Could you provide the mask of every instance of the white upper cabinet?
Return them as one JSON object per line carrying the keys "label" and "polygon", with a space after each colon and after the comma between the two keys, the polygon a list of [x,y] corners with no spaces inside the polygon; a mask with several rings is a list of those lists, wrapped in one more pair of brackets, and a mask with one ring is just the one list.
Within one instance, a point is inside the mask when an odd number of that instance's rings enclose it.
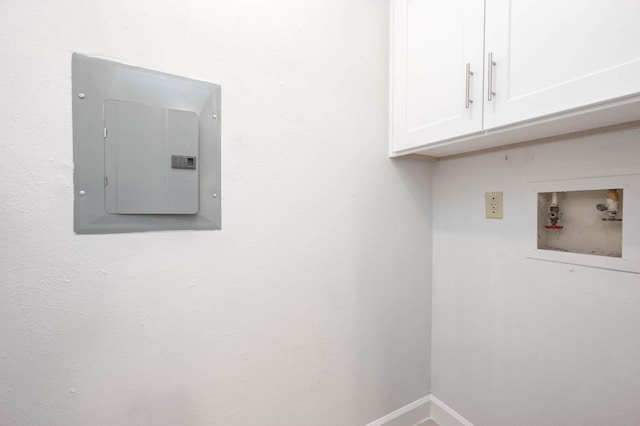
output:
{"label": "white upper cabinet", "polygon": [[491,101],[485,101],[484,128],[488,129],[620,98],[640,92],[640,0],[591,1],[577,0],[486,0],[485,61],[491,53],[495,62],[492,72],[492,84],[496,94]]}
{"label": "white upper cabinet", "polygon": [[416,0],[393,1],[392,9],[393,21],[392,98],[392,119],[394,150],[399,150],[460,135],[482,131],[483,45],[483,24],[484,4],[482,0],[456,0],[438,1]]}
{"label": "white upper cabinet", "polygon": [[441,156],[626,122],[640,119],[640,0],[583,1],[579,0],[392,0],[391,71],[391,156],[413,153]]}

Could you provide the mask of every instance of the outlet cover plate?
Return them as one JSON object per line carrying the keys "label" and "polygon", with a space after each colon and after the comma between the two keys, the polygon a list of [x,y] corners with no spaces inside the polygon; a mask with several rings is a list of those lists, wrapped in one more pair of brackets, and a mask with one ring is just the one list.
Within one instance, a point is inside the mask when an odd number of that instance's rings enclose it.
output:
{"label": "outlet cover plate", "polygon": [[485,204],[486,218],[491,219],[503,219],[503,192],[485,192]]}

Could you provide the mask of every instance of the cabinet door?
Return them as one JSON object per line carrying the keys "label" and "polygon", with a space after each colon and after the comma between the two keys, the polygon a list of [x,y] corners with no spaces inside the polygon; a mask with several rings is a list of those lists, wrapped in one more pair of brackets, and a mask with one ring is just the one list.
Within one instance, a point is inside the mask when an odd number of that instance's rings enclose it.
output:
{"label": "cabinet door", "polygon": [[[392,87],[391,100],[392,148],[394,152],[479,131],[482,127],[483,44],[484,0],[392,0],[392,52],[391,79]],[[468,81],[470,103],[466,103]],[[467,63],[473,75],[467,77]]]}
{"label": "cabinet door", "polygon": [[493,54],[492,84],[496,93],[490,102],[485,95],[484,128],[488,129],[625,97],[640,92],[640,0],[585,1],[581,0],[486,0],[486,35],[485,54]]}

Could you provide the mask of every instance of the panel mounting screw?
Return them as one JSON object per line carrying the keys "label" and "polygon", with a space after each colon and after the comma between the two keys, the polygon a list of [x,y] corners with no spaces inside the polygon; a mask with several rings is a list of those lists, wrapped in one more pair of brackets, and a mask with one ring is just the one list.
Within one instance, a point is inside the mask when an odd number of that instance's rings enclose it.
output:
{"label": "panel mounting screw", "polygon": [[213,194],[213,198],[217,198],[217,194]]}
{"label": "panel mounting screw", "polygon": [[218,116],[215,114],[213,114],[212,117],[214,120],[217,120]]}
{"label": "panel mounting screw", "polygon": [[85,94],[83,93],[79,93],[78,96],[80,99],[84,99],[85,98]]}
{"label": "panel mounting screw", "polygon": [[82,196],[83,196],[87,193],[83,190],[81,190],[80,192],[79,190],[79,195]]}

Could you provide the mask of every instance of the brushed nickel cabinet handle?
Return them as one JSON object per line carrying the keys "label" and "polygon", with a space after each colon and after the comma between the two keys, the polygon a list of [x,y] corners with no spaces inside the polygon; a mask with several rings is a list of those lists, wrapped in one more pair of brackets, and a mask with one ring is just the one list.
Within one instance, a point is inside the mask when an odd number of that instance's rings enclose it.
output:
{"label": "brushed nickel cabinet handle", "polygon": [[493,59],[493,54],[491,51],[488,55],[488,101],[492,101],[493,96],[497,95],[496,94],[496,93],[493,89],[493,68],[496,64],[496,63]]}
{"label": "brushed nickel cabinet handle", "polygon": [[470,67],[470,63],[466,63],[466,80],[465,101],[465,108],[470,108],[470,104],[472,104],[474,100],[470,99],[470,80],[474,73],[471,71]]}

